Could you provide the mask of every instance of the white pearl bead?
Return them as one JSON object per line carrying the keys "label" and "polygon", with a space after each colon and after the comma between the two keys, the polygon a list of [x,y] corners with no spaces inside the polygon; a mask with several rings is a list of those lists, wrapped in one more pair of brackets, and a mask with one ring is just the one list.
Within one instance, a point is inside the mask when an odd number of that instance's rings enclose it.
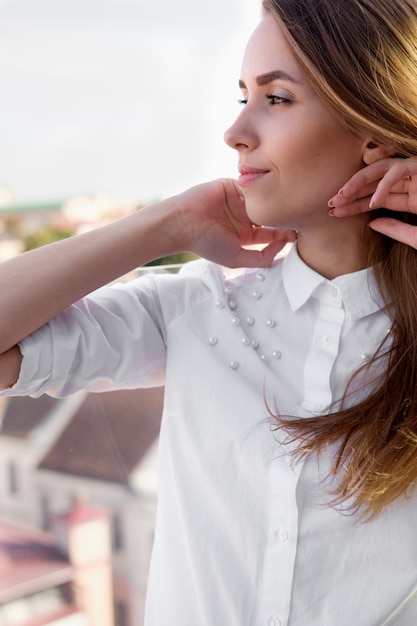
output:
{"label": "white pearl bead", "polygon": [[232,320],[232,324],[235,326],[239,326],[240,325],[240,321],[238,317],[234,317]]}
{"label": "white pearl bead", "polygon": [[252,298],[255,300],[259,300],[261,297],[261,293],[257,291],[253,291],[255,292],[252,292]]}
{"label": "white pearl bead", "polygon": [[274,351],[272,354],[272,355],[275,359],[279,360],[281,357],[282,356],[280,351]]}
{"label": "white pearl bead", "polygon": [[210,337],[209,339],[209,343],[211,346],[215,346],[216,345],[218,341],[217,338],[213,337]]}
{"label": "white pearl bead", "polygon": [[253,340],[252,339],[251,343],[254,349],[258,349],[259,345],[259,343],[257,341]]}
{"label": "white pearl bead", "polygon": [[247,317],[246,320],[247,324],[250,326],[254,325],[255,321],[253,317]]}
{"label": "white pearl bead", "polygon": [[270,319],[268,319],[266,323],[266,325],[270,328],[274,328],[276,326],[276,322],[274,320]]}
{"label": "white pearl bead", "polygon": [[237,308],[237,304],[236,301],[232,300],[230,300],[229,303],[229,307],[231,310],[235,310]]}
{"label": "white pearl bead", "polygon": [[235,361],[231,361],[230,364],[231,369],[235,370],[238,369],[238,365],[239,366],[237,362]]}
{"label": "white pearl bead", "polygon": [[256,277],[258,280],[263,282],[265,279],[265,275],[261,272],[257,274]]}
{"label": "white pearl bead", "polygon": [[241,341],[242,345],[246,346],[250,345],[250,342],[248,338],[247,337],[243,337]]}
{"label": "white pearl bead", "polygon": [[216,306],[217,307],[221,309],[224,308],[224,303],[221,301],[219,300],[215,302]]}

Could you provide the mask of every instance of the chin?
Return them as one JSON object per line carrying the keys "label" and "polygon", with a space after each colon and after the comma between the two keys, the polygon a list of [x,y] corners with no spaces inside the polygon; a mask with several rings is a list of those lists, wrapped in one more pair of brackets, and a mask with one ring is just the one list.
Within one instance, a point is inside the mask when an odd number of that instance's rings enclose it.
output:
{"label": "chin", "polygon": [[244,189],[244,194],[246,202],[246,211],[248,216],[255,225],[276,228],[292,228],[285,223],[288,222],[288,216],[283,215],[282,207],[279,207],[277,201],[271,203],[271,196],[268,198],[258,196],[261,194],[256,194],[258,197],[254,194],[248,193]]}
{"label": "chin", "polygon": [[274,212],[271,208],[263,207],[259,202],[255,205],[251,202],[246,202],[246,211],[248,216],[253,223],[259,226],[272,226],[277,220],[276,211]]}

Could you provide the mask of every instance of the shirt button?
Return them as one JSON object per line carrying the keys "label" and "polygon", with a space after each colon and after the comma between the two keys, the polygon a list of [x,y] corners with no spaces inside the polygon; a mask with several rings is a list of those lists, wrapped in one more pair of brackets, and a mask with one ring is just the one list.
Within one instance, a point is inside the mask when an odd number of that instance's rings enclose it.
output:
{"label": "shirt button", "polygon": [[324,338],[324,343],[327,345],[331,345],[333,341],[333,337],[330,335],[326,335]]}
{"label": "shirt button", "polygon": [[278,533],[279,539],[283,542],[287,541],[288,539],[288,534],[287,530],[283,529],[280,529]]}
{"label": "shirt button", "polygon": [[269,626],[281,626],[281,620],[277,618],[271,618],[269,621]]}
{"label": "shirt button", "polygon": [[331,286],[329,292],[330,290],[330,295],[334,298],[338,295],[338,291],[337,287],[333,286]]}

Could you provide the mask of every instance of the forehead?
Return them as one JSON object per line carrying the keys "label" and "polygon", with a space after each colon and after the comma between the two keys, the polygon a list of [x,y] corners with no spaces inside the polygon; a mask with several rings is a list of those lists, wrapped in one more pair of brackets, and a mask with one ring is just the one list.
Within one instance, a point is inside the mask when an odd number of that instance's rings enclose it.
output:
{"label": "forehead", "polygon": [[304,78],[300,67],[289,45],[284,36],[280,26],[271,14],[267,13],[263,17],[259,24],[251,36],[248,42],[244,53],[242,65],[242,78],[247,79],[254,78],[259,75],[278,70],[281,70],[293,77],[297,82],[303,82]]}

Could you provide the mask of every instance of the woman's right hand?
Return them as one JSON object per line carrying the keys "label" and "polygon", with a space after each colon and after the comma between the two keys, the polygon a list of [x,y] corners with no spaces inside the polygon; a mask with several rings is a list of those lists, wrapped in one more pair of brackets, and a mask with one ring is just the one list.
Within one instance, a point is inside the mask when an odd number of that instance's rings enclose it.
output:
{"label": "woman's right hand", "polygon": [[[178,235],[180,239],[179,248],[186,249],[221,265],[232,267],[265,267],[270,265],[276,255],[287,243],[296,240],[296,235],[294,231],[265,228],[254,225],[248,217],[245,208],[245,201],[241,190],[236,181],[229,179],[221,179],[196,186],[171,199],[178,209]],[[244,247],[256,245],[256,249]]]}
{"label": "woman's right hand", "polygon": [[[265,267],[271,264],[274,257],[285,244],[295,238],[294,233],[255,227],[247,217],[243,198],[237,183],[231,180],[218,180],[195,187],[179,195],[148,206],[124,218],[91,231],[31,251],[0,264],[0,291],[2,295],[2,313],[0,317],[0,354],[4,355],[13,346],[71,304],[103,285],[154,259],[164,257],[176,252],[189,251],[223,265],[231,267]],[[266,244],[262,250],[247,249],[243,247],[252,244]],[[7,355],[16,357],[15,351]]]}

